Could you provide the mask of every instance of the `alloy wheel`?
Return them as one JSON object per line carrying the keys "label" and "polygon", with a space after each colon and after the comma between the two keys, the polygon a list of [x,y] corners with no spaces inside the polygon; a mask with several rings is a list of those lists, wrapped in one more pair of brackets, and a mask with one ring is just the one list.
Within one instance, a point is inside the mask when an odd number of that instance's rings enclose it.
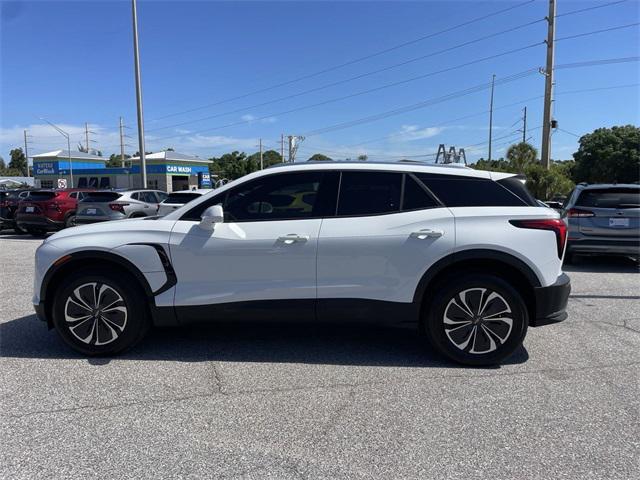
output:
{"label": "alloy wheel", "polygon": [[470,288],[457,293],[448,303],[444,311],[443,320],[446,335],[452,344],[460,350],[472,354],[487,354],[496,350],[507,341],[511,333],[514,320],[511,307],[505,298],[498,293],[487,288]]}
{"label": "alloy wheel", "polygon": [[72,291],[66,300],[64,308],[64,317],[69,329],[73,336],[85,344],[96,345],[105,345],[113,342],[118,339],[126,327],[128,316],[128,309],[121,295],[113,288],[106,284],[98,282],[83,283]]}

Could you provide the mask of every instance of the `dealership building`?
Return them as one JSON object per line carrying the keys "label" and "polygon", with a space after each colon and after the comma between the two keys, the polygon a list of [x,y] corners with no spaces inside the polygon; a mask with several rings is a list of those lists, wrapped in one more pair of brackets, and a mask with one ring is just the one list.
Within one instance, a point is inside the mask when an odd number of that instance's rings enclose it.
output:
{"label": "dealership building", "polygon": [[[67,150],[57,150],[33,156],[33,171],[36,187],[45,188],[62,188],[66,187],[91,188],[140,188],[142,184],[139,156],[126,159],[126,167],[106,167],[107,158],[82,152],[71,152],[70,156]],[[193,156],[182,154],[172,151],[163,151],[146,155],[147,188],[160,189],[168,192],[199,188],[208,188],[212,187],[209,172],[210,161]]]}

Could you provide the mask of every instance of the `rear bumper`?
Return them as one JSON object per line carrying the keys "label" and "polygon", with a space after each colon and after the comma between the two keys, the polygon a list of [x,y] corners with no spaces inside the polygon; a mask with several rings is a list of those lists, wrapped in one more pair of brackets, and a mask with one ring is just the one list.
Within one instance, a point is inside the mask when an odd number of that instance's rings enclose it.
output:
{"label": "rear bumper", "polygon": [[590,254],[621,255],[640,255],[640,238],[631,238],[627,240],[617,239],[597,238],[599,239],[578,239],[570,240],[567,245],[567,252],[581,254],[581,253]]}
{"label": "rear bumper", "polygon": [[18,214],[16,220],[17,225],[23,229],[27,229],[31,228],[40,230],[53,231],[61,230],[64,226],[64,221],[56,221],[44,216],[38,215],[30,215]]}
{"label": "rear bumper", "polygon": [[536,314],[529,324],[533,327],[541,326],[562,321],[567,318],[566,308],[571,289],[570,277],[563,273],[552,286],[535,288]]}

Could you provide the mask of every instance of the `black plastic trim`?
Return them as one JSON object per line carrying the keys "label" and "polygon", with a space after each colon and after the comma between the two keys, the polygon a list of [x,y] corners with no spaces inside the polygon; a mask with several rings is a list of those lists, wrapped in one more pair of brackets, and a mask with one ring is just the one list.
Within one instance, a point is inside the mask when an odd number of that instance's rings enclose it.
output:
{"label": "black plastic trim", "polygon": [[536,308],[536,318],[530,320],[530,325],[534,327],[555,323],[567,319],[566,308],[571,290],[570,278],[564,272],[553,285],[535,288]]}
{"label": "black plastic trim", "polygon": [[142,243],[131,243],[126,245],[139,245],[151,247],[155,249],[159,257],[167,279],[165,283],[158,289],[151,293],[154,297],[168,290],[177,284],[177,276],[173,268],[168,255],[164,248],[160,244],[140,242]]}

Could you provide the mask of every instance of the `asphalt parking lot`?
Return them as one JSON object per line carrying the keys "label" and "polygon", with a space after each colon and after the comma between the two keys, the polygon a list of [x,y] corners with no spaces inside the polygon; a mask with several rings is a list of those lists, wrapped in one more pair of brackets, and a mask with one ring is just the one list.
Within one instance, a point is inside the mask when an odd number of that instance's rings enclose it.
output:
{"label": "asphalt parking lot", "polygon": [[286,478],[557,479],[637,479],[640,466],[640,276],[636,263],[624,260],[584,260],[567,270],[574,283],[567,322],[530,330],[524,345],[502,368],[464,369],[442,360],[411,331],[320,327],[255,326],[156,330],[133,351],[114,359],[87,360],[73,353],[33,315],[31,303],[33,254],[41,240],[0,233],[0,355],[0,478]]}

